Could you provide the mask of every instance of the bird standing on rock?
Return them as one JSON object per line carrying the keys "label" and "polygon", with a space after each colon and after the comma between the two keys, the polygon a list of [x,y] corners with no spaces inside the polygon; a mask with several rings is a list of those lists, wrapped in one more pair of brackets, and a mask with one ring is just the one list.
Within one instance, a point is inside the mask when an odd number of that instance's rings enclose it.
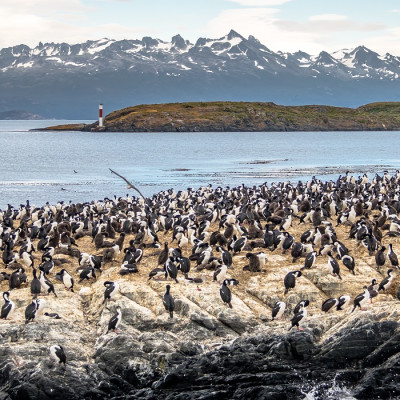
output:
{"label": "bird standing on rock", "polygon": [[344,307],[345,308],[349,306],[351,298],[349,295],[341,295],[338,299],[338,303],[336,307],[337,309],[337,311],[342,311]]}
{"label": "bird standing on rock", "polygon": [[392,244],[389,244],[389,250],[387,255],[390,262],[393,268],[395,268],[399,269],[399,265],[398,258],[395,252],[393,251]]}
{"label": "bird standing on rock", "polygon": [[168,276],[176,281],[176,283],[180,283],[179,282],[177,278],[178,271],[177,267],[174,262],[174,258],[170,257],[169,258],[165,264],[164,267],[165,274],[165,278],[166,280]]}
{"label": "bird standing on rock", "polygon": [[286,303],[282,301],[279,301],[275,303],[275,304],[272,311],[272,317],[271,321],[273,321],[276,319],[281,319],[281,318],[283,315],[286,308]]}
{"label": "bird standing on rock", "polygon": [[119,284],[116,282],[109,281],[106,281],[105,280],[104,285],[106,288],[104,294],[104,299],[102,304],[103,304],[108,300],[113,300],[113,299],[116,295],[118,292],[119,288]]}
{"label": "bird standing on rock", "polygon": [[55,362],[59,364],[64,364],[64,368],[66,364],[66,356],[63,347],[60,345],[54,345],[49,348],[50,356],[54,361]]}
{"label": "bird standing on rock", "polygon": [[387,249],[383,246],[378,250],[375,255],[375,259],[377,267],[378,272],[379,271],[381,267],[385,264],[386,260],[386,256],[383,252]]}
{"label": "bird standing on rock", "polygon": [[85,267],[81,272],[79,276],[80,276],[79,283],[80,283],[84,280],[90,280],[91,276],[92,277],[96,280],[96,276],[95,271],[93,267]]}
{"label": "bird standing on rock", "polygon": [[165,269],[165,265],[164,268],[158,268],[160,267],[154,268],[154,269],[150,271],[148,280],[150,280],[154,277],[158,277],[158,281],[161,276],[165,277],[165,280],[167,277]]}
{"label": "bird standing on rock", "polygon": [[115,260],[117,255],[120,254],[120,250],[118,245],[114,245],[111,247],[107,248],[103,250],[103,263],[113,262],[111,261]]}
{"label": "bird standing on rock", "polygon": [[231,299],[231,292],[228,286],[227,287],[227,282],[228,281],[224,280],[220,288],[220,296],[224,303],[227,303],[230,308],[232,308]]}
{"label": "bird standing on rock", "polygon": [[116,309],[116,313],[112,316],[110,320],[109,320],[107,333],[112,330],[116,333],[118,333],[117,329],[121,322],[122,318],[121,308],[118,306]]}
{"label": "bird standing on rock", "polygon": [[19,268],[13,272],[9,277],[9,288],[10,290],[15,289],[20,287],[23,282],[27,282],[27,277],[24,268]]}
{"label": "bird standing on rock", "polygon": [[57,297],[54,286],[49,280],[46,276],[42,269],[39,276],[39,281],[44,291],[44,292],[48,294],[53,293],[55,297]]}
{"label": "bird standing on rock", "polygon": [[160,253],[158,257],[158,265],[164,265],[167,261],[169,257],[169,253],[168,242],[166,242],[165,241],[164,246],[163,250]]}
{"label": "bird standing on rock", "polygon": [[236,240],[233,245],[233,254],[235,255],[241,252],[245,246],[247,242],[247,238],[246,236],[242,236],[242,237]]}
{"label": "bird standing on rock", "polygon": [[46,300],[45,300],[41,298],[36,300],[37,309],[36,316],[38,316],[42,314],[44,309],[46,306]]}
{"label": "bird standing on rock", "polygon": [[137,273],[139,272],[137,267],[136,264],[129,264],[126,260],[121,266],[121,270],[120,268],[119,274],[123,275],[127,275],[133,273]]}
{"label": "bird standing on rock", "polygon": [[59,280],[62,281],[65,287],[72,292],[74,292],[73,285],[74,287],[74,281],[71,275],[64,269],[63,269],[57,273],[55,277]]}
{"label": "bird standing on rock", "polygon": [[367,303],[370,298],[370,294],[367,286],[364,286],[364,292],[356,296],[356,297],[353,302],[354,306],[352,311],[353,313],[357,306],[358,307],[362,310],[363,310],[367,309],[362,307],[367,304]]}
{"label": "bird standing on rock", "polygon": [[355,275],[355,270],[354,272],[355,266],[355,262],[353,257],[347,254],[341,258],[341,259],[344,266],[354,275]]}
{"label": "bird standing on rock", "polygon": [[14,311],[15,307],[15,305],[9,298],[10,293],[7,291],[3,293],[3,298],[5,302],[2,307],[1,310],[1,314],[0,318],[3,319],[7,319],[8,316]]}
{"label": "bird standing on rock", "polygon": [[284,232],[285,239],[283,240],[282,245],[282,254],[285,254],[287,250],[289,250],[292,246],[294,243],[294,237],[287,232]]}
{"label": "bird standing on rock", "polygon": [[31,293],[32,294],[34,295],[34,298],[37,298],[37,295],[41,293],[41,284],[38,278],[37,277],[37,271],[34,267],[33,270],[33,278],[30,285]]}
{"label": "bird standing on rock", "polygon": [[247,252],[246,257],[250,263],[244,267],[243,266],[243,270],[247,270],[251,272],[260,272],[261,270],[260,263],[260,259],[257,254],[249,253],[248,254]]}
{"label": "bird standing on rock", "polygon": [[25,312],[25,324],[29,323],[29,322],[33,321],[36,316],[37,310],[37,303],[35,299],[33,299],[31,303],[26,307]]}
{"label": "bird standing on rock", "polygon": [[304,265],[301,269],[302,270],[307,269],[311,269],[315,262],[317,257],[317,252],[315,251],[309,252],[306,256],[305,260]]}
{"label": "bird standing on rock", "polygon": [[376,279],[372,279],[371,283],[368,287],[368,289],[370,296],[370,301],[372,304],[372,299],[377,296],[378,296],[378,285]]}
{"label": "bird standing on rock", "polygon": [[322,305],[321,310],[326,313],[330,310],[338,305],[339,301],[338,299],[334,298],[330,298],[326,300],[325,300]]}
{"label": "bird standing on rock", "polygon": [[304,300],[299,301],[293,310],[293,314],[297,314],[303,308],[308,306],[310,302],[308,302],[310,301],[306,299]]}
{"label": "bird standing on rock", "polygon": [[303,250],[303,244],[299,242],[295,242],[292,247],[291,251],[292,263],[296,262],[297,259],[302,256]]}
{"label": "bird standing on rock", "polygon": [[55,264],[51,256],[48,256],[40,266],[39,268],[43,271],[48,275],[54,270]]}
{"label": "bird standing on rock", "polygon": [[191,267],[189,258],[181,256],[179,256],[178,258],[179,266],[177,267],[184,275],[186,279],[187,277]]}
{"label": "bird standing on rock", "polygon": [[328,265],[331,269],[333,277],[334,276],[338,276],[339,279],[342,280],[342,278],[340,274],[340,268],[338,263],[336,259],[333,257],[331,252],[328,252]]}
{"label": "bird standing on rock", "polygon": [[284,294],[286,295],[287,294],[289,290],[294,288],[296,284],[296,277],[300,277],[302,275],[301,271],[291,271],[285,276],[284,281],[285,290]]}
{"label": "bird standing on rock", "polygon": [[227,279],[225,280],[227,285],[230,286],[235,286],[239,285],[239,281],[238,280],[234,278],[229,278],[231,279]]}
{"label": "bird standing on rock", "polygon": [[299,323],[307,317],[307,310],[306,308],[309,304],[308,299],[304,304],[304,305],[300,307],[300,310],[296,313],[295,314],[291,320],[291,326],[288,330],[290,331],[294,326],[297,326],[297,329],[303,331],[303,330],[299,325]]}
{"label": "bird standing on rock", "polygon": [[228,267],[228,268],[232,266],[232,256],[229,251],[228,251],[224,248],[222,246],[218,246],[217,245],[216,250],[221,252],[221,255],[222,263]]}
{"label": "bird standing on rock", "polygon": [[214,272],[213,277],[213,281],[217,281],[220,285],[226,278],[226,276],[228,267],[226,265],[222,265]]}
{"label": "bird standing on rock", "polygon": [[166,287],[166,291],[163,297],[163,304],[165,308],[165,310],[169,312],[170,316],[170,318],[173,318],[173,312],[175,308],[175,303],[173,298],[170,293],[170,285],[167,285]]}
{"label": "bird standing on rock", "polygon": [[378,292],[382,290],[385,290],[389,289],[393,282],[394,276],[393,274],[392,276],[393,269],[389,269],[387,272],[387,277],[379,283]]}

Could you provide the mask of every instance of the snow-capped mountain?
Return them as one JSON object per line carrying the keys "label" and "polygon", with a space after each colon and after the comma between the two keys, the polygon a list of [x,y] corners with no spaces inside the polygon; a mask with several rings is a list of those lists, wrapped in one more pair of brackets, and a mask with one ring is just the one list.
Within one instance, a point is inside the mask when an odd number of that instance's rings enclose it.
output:
{"label": "snow-capped mountain", "polygon": [[97,102],[104,101],[108,110],[146,102],[217,100],[239,100],[272,101],[286,104],[319,103],[351,106],[377,100],[399,100],[400,57],[388,54],[382,56],[362,46],[352,49],[341,50],[330,54],[324,51],[317,55],[311,55],[301,51],[293,53],[273,52],[251,35],[247,39],[232,30],[225,36],[218,39],[200,38],[193,44],[176,34],[169,43],[146,36],[141,40],[117,40],[104,39],[71,45],[64,43],[41,43],[34,48],[23,45],[0,49],[0,111],[8,110],[13,106],[53,117],[64,117],[91,118]]}

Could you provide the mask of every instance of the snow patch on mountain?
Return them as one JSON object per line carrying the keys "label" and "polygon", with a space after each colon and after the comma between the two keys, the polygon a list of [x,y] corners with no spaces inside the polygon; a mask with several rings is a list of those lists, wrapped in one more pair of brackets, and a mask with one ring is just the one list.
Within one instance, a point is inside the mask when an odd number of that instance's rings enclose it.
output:
{"label": "snow patch on mountain", "polygon": [[376,79],[392,81],[400,78],[400,57],[389,54],[380,55],[362,45],[352,49],[342,49],[331,53],[323,51],[316,55],[311,55],[301,51],[293,53],[270,50],[253,36],[246,38],[232,30],[228,34],[220,38],[200,38],[193,44],[179,35],[174,36],[170,42],[148,37],[132,40],[115,40],[105,38],[78,44],[56,43],[40,43],[34,48],[23,45],[0,49],[0,70],[9,74],[14,70],[30,69],[45,72],[49,74],[65,70],[72,74],[75,70],[80,73],[93,74],[104,72],[133,71],[149,74],[167,73],[171,76],[181,76],[190,74],[207,73],[224,74],[247,73],[262,77],[267,75],[289,74],[300,79],[306,77],[324,76],[341,80],[358,79]]}

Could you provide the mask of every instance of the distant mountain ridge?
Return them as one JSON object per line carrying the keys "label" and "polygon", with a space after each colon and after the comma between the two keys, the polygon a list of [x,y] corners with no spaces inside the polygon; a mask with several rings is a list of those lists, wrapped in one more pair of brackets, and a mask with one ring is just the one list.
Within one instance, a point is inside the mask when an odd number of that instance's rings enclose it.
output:
{"label": "distant mountain ridge", "polygon": [[24,45],[0,49],[0,111],[16,108],[21,108],[50,117],[92,118],[96,116],[97,102],[104,102],[108,110],[135,104],[172,102],[229,100],[234,101],[271,101],[288,105],[309,104],[327,104],[352,107],[375,101],[400,101],[400,57],[389,54],[381,55],[363,46],[329,53],[322,50],[317,56],[300,51],[294,53],[274,52],[250,35],[247,39],[232,30],[226,35],[217,39],[200,38],[193,44],[176,34],[169,43],[146,36],[140,40],[118,40],[104,39],[71,45],[64,43],[40,43],[34,48]]}

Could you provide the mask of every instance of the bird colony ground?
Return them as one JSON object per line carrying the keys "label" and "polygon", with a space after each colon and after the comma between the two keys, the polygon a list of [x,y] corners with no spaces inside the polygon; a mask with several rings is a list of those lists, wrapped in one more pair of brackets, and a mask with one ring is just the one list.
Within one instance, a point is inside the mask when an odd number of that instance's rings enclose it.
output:
{"label": "bird colony ground", "polygon": [[[68,221],[72,239],[74,222],[93,214],[93,226],[112,219],[117,229],[115,239],[107,238],[108,247],[123,233],[123,221],[132,221],[121,248],[145,243],[142,259],[136,263],[137,272],[121,275],[121,267],[126,252],[117,253],[108,263],[104,259],[96,277],[80,282],[79,253],[103,256],[110,248],[95,247],[91,230],[85,230],[75,240],[76,245],[56,248],[53,260],[61,260],[47,277],[54,285],[56,294],[44,295],[43,291],[37,297],[45,300],[45,309],[32,322],[25,323],[25,308],[32,302],[31,286],[32,268],[17,260],[24,268],[29,280],[9,292],[16,310],[5,320],[0,320],[0,398],[110,398],[129,394],[134,398],[167,398],[177,388],[188,395],[185,398],[196,398],[196,390],[210,390],[211,385],[220,398],[245,398],[244,388],[251,386],[272,358],[298,362],[325,362],[327,366],[349,366],[372,358],[370,367],[388,361],[377,351],[383,346],[398,355],[398,344],[387,345],[397,333],[400,304],[395,294],[399,285],[398,269],[390,287],[365,304],[365,311],[358,308],[353,313],[353,301],[374,278],[378,284],[386,277],[391,262],[386,257],[384,265],[378,271],[374,251],[371,254],[356,238],[349,238],[351,226],[364,217],[369,227],[371,221],[386,220],[378,229],[382,234],[381,244],[388,249],[390,242],[395,253],[400,252],[399,236],[389,234],[390,221],[383,210],[397,200],[399,177],[374,183],[343,179],[329,188],[316,181],[297,188],[281,184],[274,188],[200,189],[197,191],[160,193],[147,202],[129,197],[77,205],[57,204],[28,212],[11,211],[12,226],[9,232],[17,232],[20,225],[29,236],[33,224],[43,218],[43,227],[55,221],[57,214],[59,223],[54,224],[49,236],[54,236],[61,221]],[[235,278],[239,285],[228,286],[232,294],[231,308],[220,297],[221,282],[212,280],[219,261],[203,265],[193,256],[191,239],[198,243],[201,228],[197,228],[187,245],[182,241],[182,256],[191,257],[191,268],[186,277],[179,271],[177,281],[160,273],[149,279],[149,275],[158,265],[159,256],[167,242],[170,256],[179,243],[173,238],[173,226],[167,231],[164,216],[171,216],[176,227],[183,216],[191,216],[189,225],[198,226],[208,220],[212,221],[203,233],[203,242],[210,243],[212,233],[218,231],[224,248],[228,224],[221,224],[223,214],[232,214],[234,234],[248,237],[246,246],[238,253],[231,252],[233,262],[225,279]],[[342,192],[343,223],[337,225],[338,215],[328,215],[318,225],[322,230],[331,224],[338,240],[345,245],[355,260],[354,275],[338,259],[342,279],[332,274],[327,255],[319,255],[311,269],[300,269],[304,266],[304,254],[293,262],[290,248],[284,254],[281,245],[266,247],[264,240],[266,225],[276,221],[275,229],[280,230],[279,220],[291,214],[292,223],[285,230],[294,236],[295,243],[308,230],[316,230],[312,219],[300,219],[310,211],[303,212],[298,208],[308,198],[311,215],[324,200],[335,199]],[[207,363],[217,354],[226,369],[236,370],[242,361],[233,362],[238,345],[243,353],[251,354],[254,337],[264,343],[246,365],[257,364],[257,357],[262,357],[264,366],[246,379],[227,380]],[[286,398],[294,398],[310,388],[311,378],[289,372],[293,377],[278,382]],[[299,324],[305,331],[289,330],[294,308],[300,300],[309,300],[308,315]],[[334,306],[328,313],[322,312],[321,305],[326,299],[350,295],[350,306],[338,312]],[[245,254],[264,252],[267,258],[259,273],[244,269],[250,263]],[[65,368],[49,358],[50,345],[63,345],[67,360]],[[55,276],[64,267],[75,279],[74,292],[69,291]],[[168,283],[175,303],[172,319],[161,301]],[[285,295],[284,278],[290,271],[302,270],[302,275]],[[118,282],[120,291],[104,303],[104,281]],[[116,332],[106,328],[118,305],[122,311],[122,321]],[[287,307],[282,319],[271,321],[272,309],[277,301],[284,301]],[[352,378],[362,399],[368,387],[364,372]],[[9,290],[10,266],[0,265],[5,279],[0,284],[2,292]],[[36,249],[32,254],[36,269],[41,263],[43,251],[37,250],[39,239],[32,239]],[[198,362],[196,372],[186,373],[178,368],[189,362]],[[141,232],[151,226],[162,248],[154,247],[154,238]],[[361,214],[352,218],[351,207],[361,201]],[[27,240],[17,239],[14,248],[18,253]],[[251,219],[260,220],[261,230],[253,230]],[[275,393],[277,382],[262,383]],[[222,257],[216,246],[211,244],[212,256]],[[60,319],[49,318],[43,312],[57,313]],[[3,247],[7,211],[3,213]],[[379,198],[372,207],[368,201]],[[313,246],[318,253],[321,245]]]}

